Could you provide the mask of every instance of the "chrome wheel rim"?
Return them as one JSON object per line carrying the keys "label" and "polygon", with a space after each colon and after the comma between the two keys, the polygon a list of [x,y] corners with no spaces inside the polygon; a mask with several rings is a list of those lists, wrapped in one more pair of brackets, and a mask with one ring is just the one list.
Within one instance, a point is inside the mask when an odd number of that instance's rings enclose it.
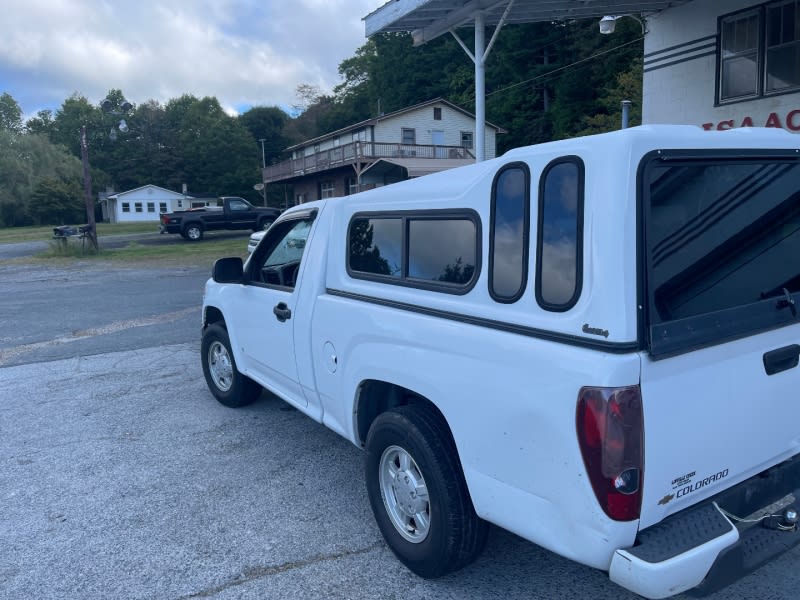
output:
{"label": "chrome wheel rim", "polygon": [[225,346],[218,341],[214,341],[209,347],[208,352],[208,366],[211,377],[216,387],[222,392],[226,392],[230,390],[233,384],[233,367],[232,360]]}
{"label": "chrome wheel rim", "polygon": [[421,471],[411,455],[401,447],[392,445],[386,448],[381,457],[379,465],[379,485],[384,506],[394,527],[403,538],[413,543],[420,543],[426,539],[430,529],[430,504],[427,487]]}
{"label": "chrome wheel rim", "polygon": [[192,227],[188,229],[187,234],[190,239],[195,240],[199,239],[200,235],[200,231],[197,227]]}

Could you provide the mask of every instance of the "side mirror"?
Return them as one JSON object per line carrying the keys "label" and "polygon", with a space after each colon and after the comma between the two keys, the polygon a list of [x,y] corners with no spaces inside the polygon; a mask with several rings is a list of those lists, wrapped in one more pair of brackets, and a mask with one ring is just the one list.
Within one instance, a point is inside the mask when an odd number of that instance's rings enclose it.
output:
{"label": "side mirror", "polygon": [[243,260],[239,257],[229,257],[216,260],[213,266],[212,273],[213,280],[218,283],[241,283],[243,279]]}

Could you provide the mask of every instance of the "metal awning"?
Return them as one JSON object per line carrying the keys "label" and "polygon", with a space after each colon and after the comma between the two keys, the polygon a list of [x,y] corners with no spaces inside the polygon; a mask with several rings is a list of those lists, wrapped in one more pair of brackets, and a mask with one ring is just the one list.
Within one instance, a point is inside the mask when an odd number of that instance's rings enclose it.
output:
{"label": "metal awning", "polygon": [[[485,156],[484,144],[485,102],[484,65],[499,31],[504,25],[547,21],[558,21],[628,15],[646,18],[650,14],[687,3],[692,0],[447,0],[391,0],[364,18],[366,37],[385,32],[411,32],[415,45],[419,45],[450,32],[473,61],[475,65],[475,107],[476,125],[475,138],[476,160],[483,160]],[[456,33],[456,29],[466,25],[474,25],[474,53],[466,46]],[[494,25],[495,30],[488,44],[485,44],[485,29]]]}
{"label": "metal awning", "polygon": [[[363,18],[367,37],[383,32],[412,32],[415,46],[424,43],[446,33],[451,29],[473,24],[477,13],[482,11],[485,26],[496,26],[501,23],[505,10],[509,4],[509,0],[392,0]],[[621,15],[626,14],[645,15],[684,4],[691,0],[515,0],[504,20],[504,24],[511,24],[596,18],[608,15]]]}
{"label": "metal awning", "polygon": [[368,173],[372,175],[377,174],[385,174],[397,166],[401,167],[407,170],[408,177],[417,177],[467,165],[474,164],[474,159],[438,159],[416,158],[384,158],[373,163],[362,172],[362,177]]}

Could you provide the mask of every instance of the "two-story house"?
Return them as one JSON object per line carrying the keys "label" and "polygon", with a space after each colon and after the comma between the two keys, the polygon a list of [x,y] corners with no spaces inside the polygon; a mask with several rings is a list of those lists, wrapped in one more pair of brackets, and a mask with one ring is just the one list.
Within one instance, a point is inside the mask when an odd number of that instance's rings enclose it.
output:
{"label": "two-story house", "polygon": [[[288,148],[292,155],[291,159],[264,168],[263,177],[266,184],[292,184],[296,203],[331,197],[338,197],[419,176],[473,163],[476,159],[473,152],[475,123],[474,115],[440,97],[423,103],[366,120]],[[506,131],[488,122],[485,126],[487,158],[494,158],[496,150],[496,135]]]}

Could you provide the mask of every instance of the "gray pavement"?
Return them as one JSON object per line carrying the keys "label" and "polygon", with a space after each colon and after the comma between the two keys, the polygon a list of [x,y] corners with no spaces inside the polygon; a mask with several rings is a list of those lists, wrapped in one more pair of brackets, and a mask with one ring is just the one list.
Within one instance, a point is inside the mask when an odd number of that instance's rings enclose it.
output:
{"label": "gray pavement", "polygon": [[[75,269],[36,270],[30,277],[24,266],[0,266],[0,557],[0,599],[183,599],[187,598],[482,599],[634,599],[609,581],[605,574],[571,562],[497,528],[491,529],[486,551],[474,565],[442,579],[427,582],[409,573],[388,551],[374,523],[365,494],[362,451],[266,392],[250,407],[231,409],[218,405],[205,386],[199,360],[199,313],[205,269],[117,269],[80,265]],[[711,599],[797,599],[800,550],[796,549]],[[80,311],[87,296],[94,297],[96,310]]]}

